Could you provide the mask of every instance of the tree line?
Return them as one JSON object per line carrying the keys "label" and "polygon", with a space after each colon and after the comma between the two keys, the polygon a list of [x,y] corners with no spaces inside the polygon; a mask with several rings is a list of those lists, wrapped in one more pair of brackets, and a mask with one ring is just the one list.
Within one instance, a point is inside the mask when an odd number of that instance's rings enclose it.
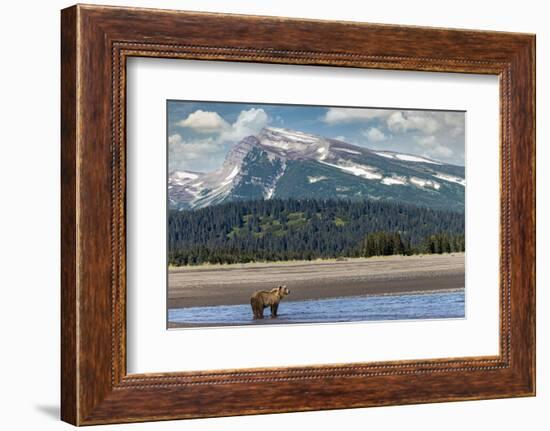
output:
{"label": "tree line", "polygon": [[367,257],[389,255],[409,255],[427,253],[427,254],[461,252],[465,251],[465,239],[464,234],[450,234],[446,232],[442,232],[425,237],[421,244],[413,246],[409,238],[403,238],[399,232],[374,232],[366,235],[362,245],[360,256]]}
{"label": "tree line", "polygon": [[270,200],[236,201],[196,210],[170,211],[168,217],[168,242],[169,264],[174,265],[194,265],[206,263],[243,263],[255,261],[310,260],[319,258],[362,257],[398,254],[409,255],[421,253],[444,253],[464,251],[464,212],[437,210],[410,205],[375,201],[359,201],[328,199],[275,199]]}

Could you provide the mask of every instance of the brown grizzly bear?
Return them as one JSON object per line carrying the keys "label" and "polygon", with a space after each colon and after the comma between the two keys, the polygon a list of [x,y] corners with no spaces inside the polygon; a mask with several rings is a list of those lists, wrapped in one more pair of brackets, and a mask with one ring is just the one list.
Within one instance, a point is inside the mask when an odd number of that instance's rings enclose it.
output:
{"label": "brown grizzly bear", "polygon": [[258,291],[253,294],[250,301],[253,313],[254,319],[261,319],[264,317],[263,313],[265,308],[270,307],[271,309],[271,318],[277,318],[277,309],[282,298],[290,294],[290,290],[285,286],[279,286],[269,291]]}

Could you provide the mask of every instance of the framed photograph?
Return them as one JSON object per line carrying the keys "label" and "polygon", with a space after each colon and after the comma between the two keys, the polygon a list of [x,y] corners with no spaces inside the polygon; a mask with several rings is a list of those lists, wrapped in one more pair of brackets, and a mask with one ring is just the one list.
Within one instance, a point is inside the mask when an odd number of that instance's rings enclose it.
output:
{"label": "framed photograph", "polygon": [[[465,168],[465,112],[216,102],[169,100],[167,104],[168,171],[168,328],[179,328],[302,323],[320,323],[465,318]],[[425,156],[439,156],[439,161]]]}
{"label": "framed photograph", "polygon": [[81,5],[62,10],[62,287],[62,420],[83,425],[528,396],[535,395],[535,35]]}

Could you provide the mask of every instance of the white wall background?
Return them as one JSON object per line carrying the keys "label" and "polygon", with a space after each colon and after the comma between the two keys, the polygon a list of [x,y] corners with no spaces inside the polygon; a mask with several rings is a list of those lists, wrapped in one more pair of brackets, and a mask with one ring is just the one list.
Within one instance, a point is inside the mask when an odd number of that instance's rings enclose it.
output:
{"label": "white wall background", "polygon": [[[2,205],[0,212],[0,310],[2,346],[0,357],[0,400],[2,407],[0,426],[8,430],[27,429],[54,430],[70,429],[69,425],[59,422],[59,220],[59,10],[71,4],[67,1],[52,0],[46,1],[4,2],[0,19],[2,47],[2,65],[0,69],[0,194]],[[550,230],[543,223],[550,218],[550,195],[546,190],[550,177],[550,171],[542,169],[550,162],[550,151],[544,143],[549,139],[550,127],[545,120],[550,117],[549,76],[550,28],[544,2],[534,0],[481,2],[477,0],[464,0],[452,2],[395,0],[391,2],[361,2],[354,0],[323,2],[308,0],[224,0],[135,0],[114,2],[103,0],[102,4],[111,4],[181,9],[432,26],[527,32],[537,33],[538,201],[538,386],[538,397],[531,398],[272,415],[98,427],[94,429],[177,430],[265,430],[314,428],[318,430],[395,429],[452,431],[486,427],[503,431],[520,429],[543,430],[550,424],[550,369],[549,295],[545,291],[550,275],[543,263],[550,259],[550,254],[544,244],[550,240]]]}

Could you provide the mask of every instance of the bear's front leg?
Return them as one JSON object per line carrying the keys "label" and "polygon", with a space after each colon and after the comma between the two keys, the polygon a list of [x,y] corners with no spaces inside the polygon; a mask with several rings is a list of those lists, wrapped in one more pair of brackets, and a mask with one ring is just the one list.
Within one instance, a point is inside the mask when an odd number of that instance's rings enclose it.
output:
{"label": "bear's front leg", "polygon": [[271,318],[276,318],[277,316],[277,314],[278,304],[273,304],[271,307]]}

